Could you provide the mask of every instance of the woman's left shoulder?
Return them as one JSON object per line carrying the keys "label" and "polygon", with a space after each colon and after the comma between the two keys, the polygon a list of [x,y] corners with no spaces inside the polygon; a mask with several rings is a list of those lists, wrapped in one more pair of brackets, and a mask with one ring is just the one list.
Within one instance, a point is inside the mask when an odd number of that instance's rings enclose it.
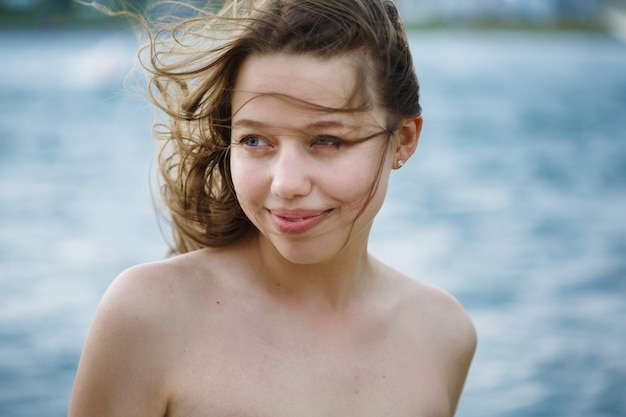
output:
{"label": "woman's left shoulder", "polygon": [[462,390],[477,347],[477,333],[473,322],[468,313],[454,296],[443,290],[430,285],[415,281],[409,281],[403,301],[405,314],[403,327],[416,350],[428,356],[430,362],[437,365],[442,373],[452,409],[455,409]]}
{"label": "woman's left shoulder", "polygon": [[468,313],[453,295],[441,289],[409,277],[391,268],[381,270],[385,276],[385,281],[389,283],[386,300],[392,300],[389,319],[389,327],[394,329],[395,345],[404,352],[412,363],[408,368],[414,370],[416,379],[420,380],[424,374],[428,374],[431,386],[441,388],[448,399],[452,416],[459,398],[477,346],[477,334],[473,323]]}
{"label": "woman's left shoulder", "polygon": [[473,322],[468,313],[458,300],[451,294],[444,290],[431,285],[416,281],[411,282],[414,291],[407,291],[408,296],[406,301],[407,308],[424,319],[429,326],[437,330],[437,334],[446,339],[447,342],[451,342],[458,347],[464,347],[473,353],[476,343],[476,331]]}
{"label": "woman's left shoulder", "polygon": [[469,359],[473,357],[477,342],[477,335],[473,322],[468,313],[458,300],[451,294],[444,290],[409,277],[391,269],[390,274],[395,282],[394,291],[397,304],[400,311],[401,322],[406,326],[405,331],[416,334],[420,339],[426,331],[431,341],[441,349],[454,349],[454,352],[448,352]]}

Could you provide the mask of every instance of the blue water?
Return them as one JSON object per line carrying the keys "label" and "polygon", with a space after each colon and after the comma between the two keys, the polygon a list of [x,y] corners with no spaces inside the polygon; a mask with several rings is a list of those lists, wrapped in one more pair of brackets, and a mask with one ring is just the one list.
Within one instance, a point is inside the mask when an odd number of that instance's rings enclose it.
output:
{"label": "blue water", "polygon": [[[475,321],[480,342],[457,414],[462,417],[609,417],[626,416],[626,46],[604,35],[452,32],[412,33],[411,42],[422,86],[425,126],[417,154],[402,170],[394,172],[388,198],[372,234],[372,252],[416,278],[445,288],[460,299]],[[167,252],[152,210],[148,181],[154,145],[150,136],[151,110],[145,102],[124,90],[123,79],[132,64],[136,46],[131,33],[93,30],[0,31],[0,309],[0,416],[64,416],[83,339],[101,294],[119,271],[133,264],[161,258]]]}

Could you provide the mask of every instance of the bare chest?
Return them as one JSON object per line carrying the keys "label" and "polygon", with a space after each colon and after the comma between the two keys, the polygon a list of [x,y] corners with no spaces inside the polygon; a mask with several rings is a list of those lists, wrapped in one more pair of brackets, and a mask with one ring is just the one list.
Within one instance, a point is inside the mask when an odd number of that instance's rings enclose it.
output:
{"label": "bare chest", "polygon": [[193,340],[180,352],[167,387],[170,394],[168,417],[221,417],[226,416],[249,417],[315,417],[342,416],[437,417],[450,415],[447,393],[443,376],[432,361],[422,359],[430,356],[418,346],[402,346],[402,341],[389,338],[362,340],[340,337],[318,341],[314,338],[265,337],[256,329],[236,327],[214,333],[211,337]]}

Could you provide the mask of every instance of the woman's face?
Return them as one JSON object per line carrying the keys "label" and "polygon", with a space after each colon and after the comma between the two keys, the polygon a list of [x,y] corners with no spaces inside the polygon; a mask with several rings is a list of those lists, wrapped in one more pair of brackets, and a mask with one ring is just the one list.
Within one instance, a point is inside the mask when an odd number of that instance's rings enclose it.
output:
{"label": "woman's face", "polygon": [[356,60],[349,55],[328,59],[322,59],[307,55],[271,54],[250,57],[244,62],[236,79],[232,105],[231,173],[238,200],[244,212],[260,232],[264,242],[268,242],[288,261],[300,264],[310,264],[327,261],[349,249],[364,250],[371,224],[383,201],[395,151],[389,148],[389,138],[386,132],[386,113],[378,107],[366,112],[344,112],[326,110],[346,108],[353,93],[356,77]]}

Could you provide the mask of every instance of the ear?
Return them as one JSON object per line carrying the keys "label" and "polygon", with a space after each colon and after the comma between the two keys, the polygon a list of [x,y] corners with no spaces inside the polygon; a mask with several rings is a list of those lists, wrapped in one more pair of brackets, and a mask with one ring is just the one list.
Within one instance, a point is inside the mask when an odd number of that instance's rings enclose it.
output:
{"label": "ear", "polygon": [[416,150],[418,143],[422,127],[423,119],[421,115],[411,118],[403,119],[402,124],[398,132],[398,145],[395,152],[393,165],[395,169],[400,168],[398,161],[402,161],[402,164],[406,163]]}

